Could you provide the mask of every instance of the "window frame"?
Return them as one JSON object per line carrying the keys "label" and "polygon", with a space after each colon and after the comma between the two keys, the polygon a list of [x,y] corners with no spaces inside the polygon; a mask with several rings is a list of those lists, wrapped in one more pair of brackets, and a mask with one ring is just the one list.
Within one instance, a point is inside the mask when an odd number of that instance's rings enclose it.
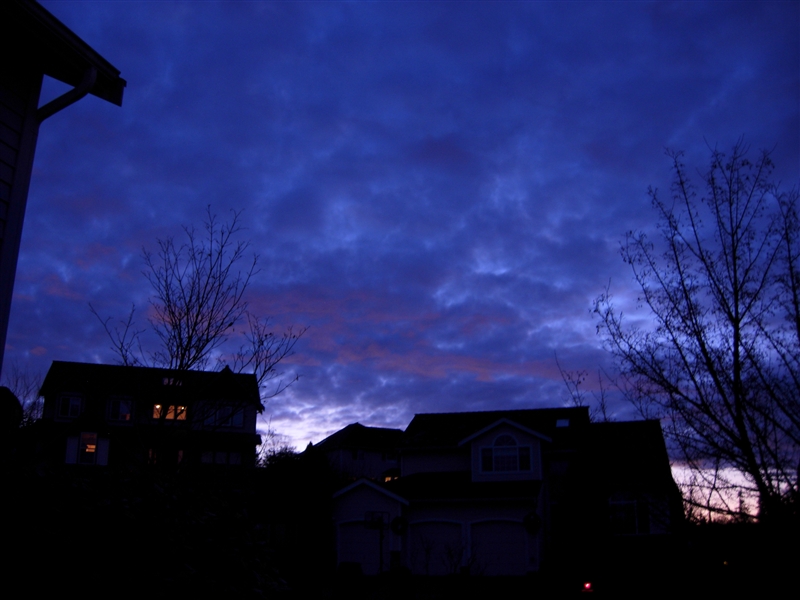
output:
{"label": "window frame", "polygon": [[633,536],[650,535],[651,531],[650,514],[650,503],[647,498],[639,497],[612,497],[608,501],[609,517],[609,526],[612,534],[618,536]]}
{"label": "window frame", "polygon": [[[132,398],[124,396],[114,396],[108,399],[107,408],[107,412],[108,420],[119,423],[129,423],[133,421],[134,417],[134,403]],[[123,403],[127,410],[128,411],[123,410]]]}
{"label": "window frame", "polygon": [[245,408],[239,405],[223,404],[211,408],[206,415],[203,421],[204,427],[215,428],[221,428],[240,429],[244,427],[245,421]]}
{"label": "window frame", "polygon": [[84,396],[77,394],[64,394],[59,397],[58,404],[57,418],[59,419],[68,420],[77,418],[83,414],[85,405]]}
{"label": "window frame", "polygon": [[480,448],[479,462],[480,466],[480,472],[484,474],[504,474],[529,473],[533,472],[532,457],[533,453],[530,445],[519,444],[517,440],[512,434],[503,433],[496,436],[490,446],[484,446]]}

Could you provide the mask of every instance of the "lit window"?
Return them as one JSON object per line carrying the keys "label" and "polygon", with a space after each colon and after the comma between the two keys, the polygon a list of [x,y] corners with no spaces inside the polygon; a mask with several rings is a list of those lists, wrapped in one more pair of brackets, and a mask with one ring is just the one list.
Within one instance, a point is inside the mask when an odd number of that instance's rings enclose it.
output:
{"label": "lit window", "polygon": [[186,420],[186,407],[179,405],[167,405],[155,404],[153,407],[153,419],[160,419],[164,418],[168,420]]}
{"label": "lit window", "polygon": [[506,472],[531,471],[531,452],[529,446],[518,446],[516,440],[511,435],[503,434],[496,438],[492,447],[484,448],[481,449],[481,470],[484,472]]}
{"label": "lit window", "polygon": [[80,437],[78,462],[81,464],[95,464],[97,461],[97,433],[81,433]]}
{"label": "lit window", "polygon": [[180,406],[170,405],[168,408],[167,419],[172,420],[186,420],[186,406]]}

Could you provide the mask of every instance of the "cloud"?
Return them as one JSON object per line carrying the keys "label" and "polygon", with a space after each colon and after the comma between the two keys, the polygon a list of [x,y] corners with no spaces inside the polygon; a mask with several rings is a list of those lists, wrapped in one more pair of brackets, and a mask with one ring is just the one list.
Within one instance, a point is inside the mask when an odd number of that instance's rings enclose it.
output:
{"label": "cloud", "polygon": [[783,182],[797,182],[800,159],[800,22],[797,3],[250,3],[42,3],[122,71],[128,83],[122,108],[88,97],[48,120],[41,127],[23,238],[6,360],[45,370],[52,359],[113,361],[100,323],[88,312],[87,301],[112,318],[124,317],[134,302],[143,324],[150,290],[142,274],[141,249],[201,221],[207,205],[222,217],[241,209],[249,250],[261,257],[248,299],[253,313],[273,316],[275,328],[310,325],[285,372],[302,374],[299,382],[269,404],[275,425],[314,441],[349,421],[401,427],[415,412],[548,405],[565,401],[553,353],[574,369],[610,368],[589,310],[594,298],[609,286],[621,301],[630,301],[631,275],[617,255],[624,231],[653,228],[647,186],[669,191],[670,175],[664,148],[686,149],[687,164],[703,168],[710,143],[728,147],[743,133],[754,147],[775,148],[776,173]]}

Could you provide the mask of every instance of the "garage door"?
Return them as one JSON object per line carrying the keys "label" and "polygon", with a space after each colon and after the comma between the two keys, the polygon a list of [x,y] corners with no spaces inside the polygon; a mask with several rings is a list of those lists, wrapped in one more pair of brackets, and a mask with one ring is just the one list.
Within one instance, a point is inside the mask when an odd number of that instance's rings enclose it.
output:
{"label": "garage door", "polygon": [[471,530],[472,546],[476,567],[486,575],[491,576],[524,575],[528,568],[527,534],[522,523],[502,521],[473,523]]}

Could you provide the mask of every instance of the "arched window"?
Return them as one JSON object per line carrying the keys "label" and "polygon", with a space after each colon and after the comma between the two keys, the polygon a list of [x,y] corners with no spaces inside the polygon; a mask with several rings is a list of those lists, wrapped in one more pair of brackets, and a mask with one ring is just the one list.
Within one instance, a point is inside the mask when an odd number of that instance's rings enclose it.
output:
{"label": "arched window", "polygon": [[502,434],[496,437],[491,447],[485,447],[481,449],[481,471],[486,472],[514,472],[531,470],[531,451],[530,446],[520,446],[514,437],[508,434]]}

